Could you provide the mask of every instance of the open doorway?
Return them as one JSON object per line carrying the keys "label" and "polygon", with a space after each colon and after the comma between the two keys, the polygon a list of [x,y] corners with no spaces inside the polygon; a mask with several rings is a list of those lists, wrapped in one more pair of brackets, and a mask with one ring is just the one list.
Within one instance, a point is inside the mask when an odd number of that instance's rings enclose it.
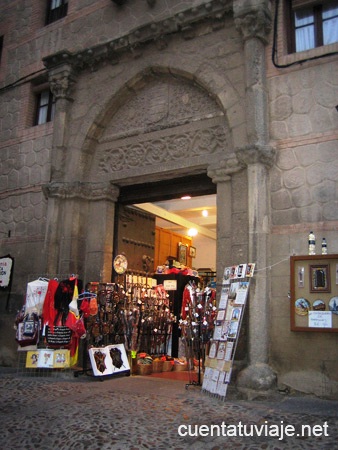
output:
{"label": "open doorway", "polygon": [[[216,219],[217,215],[216,198],[216,186],[205,173],[153,183],[147,183],[122,187],[120,191],[119,204],[136,209],[150,215],[155,218],[155,227],[172,233],[190,238],[192,243],[188,248],[192,256],[189,261],[193,269],[208,268],[215,272],[216,262]],[[114,251],[115,256],[118,252],[117,243],[117,236],[115,236]],[[165,264],[165,261],[156,261],[154,267],[155,271],[157,264]],[[116,235],[120,233],[122,226],[117,231]],[[122,231],[126,234],[126,225]],[[178,250],[173,250],[174,257]]]}

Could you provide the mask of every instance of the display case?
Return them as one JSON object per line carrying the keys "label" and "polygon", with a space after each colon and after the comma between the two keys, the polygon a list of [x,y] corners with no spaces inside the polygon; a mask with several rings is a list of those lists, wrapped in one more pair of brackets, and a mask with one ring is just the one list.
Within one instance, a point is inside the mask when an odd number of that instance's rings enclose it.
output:
{"label": "display case", "polygon": [[330,254],[332,255],[290,256],[290,319],[292,331],[331,332],[338,332],[338,254]]}

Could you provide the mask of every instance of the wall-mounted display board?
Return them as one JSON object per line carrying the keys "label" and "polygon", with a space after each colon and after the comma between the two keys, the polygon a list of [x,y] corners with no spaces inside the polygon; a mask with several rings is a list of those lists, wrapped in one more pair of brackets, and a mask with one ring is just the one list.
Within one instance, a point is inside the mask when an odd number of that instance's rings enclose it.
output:
{"label": "wall-mounted display board", "polygon": [[290,313],[291,331],[297,331],[330,332],[338,332],[338,254],[330,254],[332,255],[290,256]]}

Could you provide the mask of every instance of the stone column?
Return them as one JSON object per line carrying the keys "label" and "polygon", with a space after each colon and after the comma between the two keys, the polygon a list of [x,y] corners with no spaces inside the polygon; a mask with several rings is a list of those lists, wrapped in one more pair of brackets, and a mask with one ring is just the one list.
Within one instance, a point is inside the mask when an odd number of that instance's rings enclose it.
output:
{"label": "stone column", "polygon": [[271,27],[271,18],[267,0],[253,0],[249,2],[242,0],[234,0],[235,25],[242,35],[244,42],[244,54],[246,66],[246,111],[247,135],[248,145],[235,150],[238,160],[247,166],[248,182],[249,262],[256,262],[256,273],[250,285],[249,302],[249,339],[248,358],[249,366],[239,374],[237,384],[239,388],[254,392],[269,390],[277,380],[275,374],[269,365],[269,298],[270,294],[269,265],[270,202],[268,182],[268,167],[273,164],[275,153],[269,146],[268,119],[268,109],[266,89],[265,58],[265,47],[268,33]]}
{"label": "stone column", "polygon": [[217,236],[216,257],[217,285],[220,286],[223,278],[224,268],[233,264],[232,257],[232,219],[231,215],[232,201],[232,196],[231,175],[236,172],[242,169],[242,168],[234,154],[226,160],[222,160],[215,166],[212,165],[208,167],[207,174],[217,186]]}
{"label": "stone column", "polygon": [[68,124],[67,123],[67,117],[69,108],[73,100],[70,93],[75,82],[74,72],[71,64],[65,62],[49,69],[49,77],[50,89],[56,99],[53,132],[53,136],[51,160],[51,180],[59,181],[64,179],[67,165],[66,162],[66,149],[67,145],[66,140],[66,132]]}
{"label": "stone column", "polygon": [[77,273],[86,281],[94,281],[111,282],[115,205],[120,189],[109,183],[59,182],[52,182],[44,187],[44,192],[48,200],[47,229],[45,247],[47,274],[62,274]]}

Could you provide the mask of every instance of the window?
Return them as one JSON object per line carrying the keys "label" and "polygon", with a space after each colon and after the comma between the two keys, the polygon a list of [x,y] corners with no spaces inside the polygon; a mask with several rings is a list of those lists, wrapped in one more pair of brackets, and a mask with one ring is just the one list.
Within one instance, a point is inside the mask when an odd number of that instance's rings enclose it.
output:
{"label": "window", "polygon": [[291,52],[297,52],[309,50],[321,46],[338,42],[338,0],[320,1],[290,0],[291,10],[291,23],[293,32],[291,38]]}
{"label": "window", "polygon": [[54,117],[55,109],[55,98],[52,94],[50,90],[42,90],[37,96],[37,104],[35,125],[40,125],[52,121]]}
{"label": "window", "polygon": [[68,0],[48,0],[48,5],[46,21],[46,25],[47,25],[56,21],[66,16],[67,15],[68,5]]}

